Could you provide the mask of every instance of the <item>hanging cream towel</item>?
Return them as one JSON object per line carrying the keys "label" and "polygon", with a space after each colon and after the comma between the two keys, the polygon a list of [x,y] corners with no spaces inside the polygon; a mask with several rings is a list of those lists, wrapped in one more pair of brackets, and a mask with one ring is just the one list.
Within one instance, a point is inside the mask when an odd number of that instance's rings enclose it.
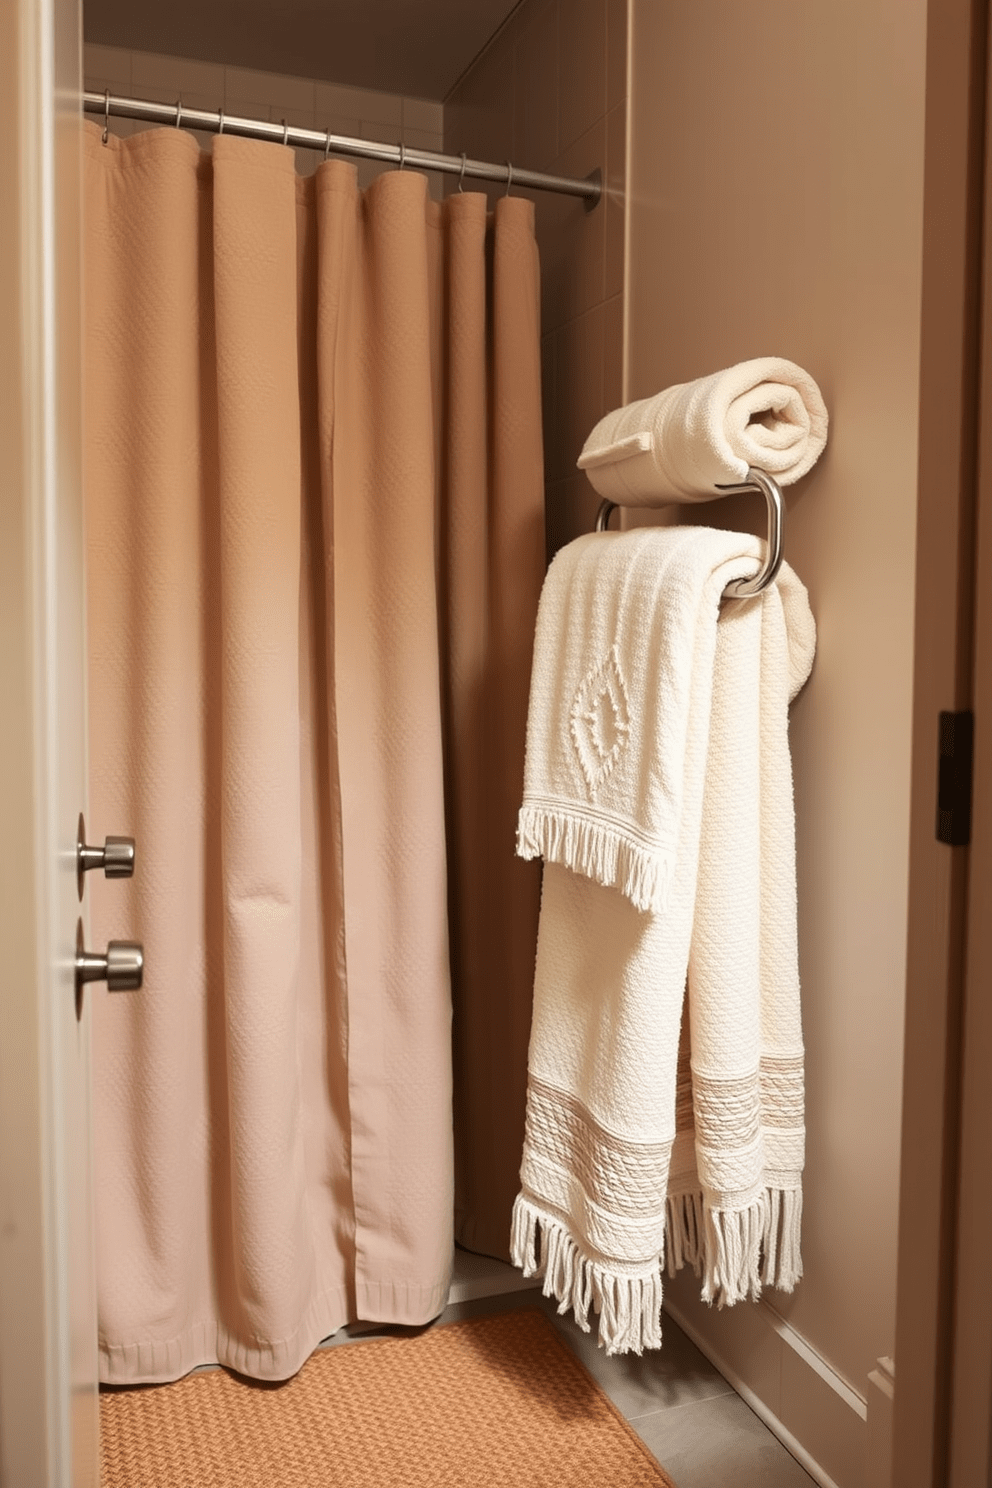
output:
{"label": "hanging cream towel", "polygon": [[779,358],[758,358],[667,390],[609,413],[594,427],[577,462],[600,494],[619,505],[657,505],[673,501],[711,500],[719,495],[716,486],[743,481],[749,466],[761,467],[784,485],[795,482],[813,466],[826,443],[828,416],[814,378],[793,362]]}
{"label": "hanging cream towel", "polygon": [[[518,852],[546,858],[528,1072],[527,1126],[511,1244],[514,1259],[587,1328],[590,1305],[600,1313],[599,1337],[609,1353],[660,1345],[661,1266],[695,1265],[706,1299],[730,1304],[770,1284],[790,1290],[798,1278],[803,1152],[803,1064],[796,943],[795,857],[787,708],[811,669],[816,636],[805,589],[785,564],[774,586],[752,600],[719,603],[727,582],[756,572],[760,545],[756,538],[709,529],[681,527],[588,535],[562,549],[549,571],[539,610]],[[679,1077],[679,1028],[692,1059]]]}

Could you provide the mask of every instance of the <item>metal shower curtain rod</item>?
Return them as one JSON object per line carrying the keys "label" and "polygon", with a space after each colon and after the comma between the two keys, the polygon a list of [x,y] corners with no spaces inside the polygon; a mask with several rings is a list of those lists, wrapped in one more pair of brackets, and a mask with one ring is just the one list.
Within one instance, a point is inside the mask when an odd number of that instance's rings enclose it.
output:
{"label": "metal shower curtain rod", "polygon": [[494,181],[521,187],[584,198],[588,209],[596,205],[603,191],[599,169],[583,180],[517,168],[510,162],[496,164],[396,145],[392,145],[266,121],[226,115],[222,109],[212,112],[183,106],[181,100],[168,104],[87,91],[82,94],[85,112],[103,115],[106,129],[110,115],[166,125],[183,126],[216,133],[226,133],[325,152],[325,158],[331,153],[349,155],[424,170],[438,171],[465,179]]}

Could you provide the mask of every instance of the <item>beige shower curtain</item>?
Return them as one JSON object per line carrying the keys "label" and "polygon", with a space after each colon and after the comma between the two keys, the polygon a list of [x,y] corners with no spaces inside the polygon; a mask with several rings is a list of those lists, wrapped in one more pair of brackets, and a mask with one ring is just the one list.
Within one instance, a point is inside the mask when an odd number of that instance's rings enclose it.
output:
{"label": "beige shower curtain", "polygon": [[94,1082],[101,1374],[109,1382],[167,1380],[211,1359],[264,1379],[290,1375],[319,1340],[352,1318],[420,1324],[444,1307],[452,1262],[453,1168],[450,962],[454,962],[460,1218],[470,1242],[504,1244],[518,1158],[537,890],[532,874],[512,857],[530,643],[543,558],[536,256],[530,203],[503,199],[488,230],[483,196],[469,193],[431,204],[423,176],[393,171],[359,194],[353,166],[331,160],[300,180],[290,150],[221,136],[208,156],[181,130],[154,130],[123,141],[86,128],[86,414],[90,696],[90,835],[134,833],[138,867],[132,883],[92,883],[92,940],[143,939],[148,970],[141,993],[94,996]]}

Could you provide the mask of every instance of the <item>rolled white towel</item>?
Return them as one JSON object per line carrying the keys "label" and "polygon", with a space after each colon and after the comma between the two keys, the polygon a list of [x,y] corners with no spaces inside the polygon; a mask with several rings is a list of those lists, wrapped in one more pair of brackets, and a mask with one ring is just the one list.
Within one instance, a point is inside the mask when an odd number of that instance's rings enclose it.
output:
{"label": "rolled white towel", "polygon": [[761,467],[783,485],[796,481],[812,467],[826,443],[828,416],[817,384],[807,372],[788,360],[768,357],[750,360],[706,377],[669,388],[648,399],[635,402],[604,416],[592,431],[577,462],[600,494],[618,505],[652,506],[668,502],[710,500],[719,494],[714,487],[744,480],[749,466]]}

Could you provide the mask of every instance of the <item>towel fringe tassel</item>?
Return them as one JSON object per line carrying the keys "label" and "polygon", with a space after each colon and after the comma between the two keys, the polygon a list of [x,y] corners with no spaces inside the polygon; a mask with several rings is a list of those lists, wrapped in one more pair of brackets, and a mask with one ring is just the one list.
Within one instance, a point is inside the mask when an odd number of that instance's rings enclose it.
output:
{"label": "towel fringe tassel", "polygon": [[[590,1306],[599,1316],[598,1339],[608,1355],[631,1352],[640,1355],[645,1348],[661,1348],[662,1274],[660,1264],[642,1276],[625,1276],[583,1254],[565,1227],[557,1219],[537,1211],[521,1194],[514,1204],[511,1234],[511,1258],[526,1276],[544,1276],[543,1295],[557,1298],[562,1315],[571,1308],[582,1331],[590,1332]],[[538,1236],[540,1240],[540,1260],[537,1256]]]}
{"label": "towel fringe tassel", "polygon": [[691,1266],[697,1278],[701,1278],[706,1257],[705,1250],[706,1225],[702,1192],[696,1191],[668,1196],[665,1235],[665,1268],[670,1279],[686,1265]]}
{"label": "towel fringe tassel", "polygon": [[706,1204],[700,1191],[669,1196],[667,1203],[665,1253],[667,1275],[671,1277],[687,1263],[702,1281],[701,1298],[720,1307],[750,1298],[756,1301],[765,1285],[790,1292],[802,1276],[801,1241],[802,1189],[771,1188],[762,1191],[753,1203],[743,1210],[717,1210]]}
{"label": "towel fringe tassel", "polygon": [[[712,1210],[699,1190],[667,1197],[664,1268],[670,1278],[688,1264],[702,1281],[701,1297],[721,1308],[749,1298],[756,1301],[765,1285],[791,1292],[802,1275],[800,1248],[802,1189],[765,1189],[749,1207],[738,1211]],[[662,1263],[640,1276],[627,1276],[584,1254],[562,1222],[539,1210],[520,1194],[514,1204],[511,1232],[511,1259],[526,1277],[543,1276],[543,1295],[558,1299],[560,1314],[572,1308],[577,1324],[588,1333],[590,1306],[599,1314],[599,1341],[609,1355],[661,1347]]]}
{"label": "towel fringe tassel", "polygon": [[784,1189],[768,1189],[767,1193],[770,1203],[763,1242],[764,1261],[761,1278],[762,1283],[790,1293],[803,1275],[801,1252],[801,1230],[803,1199],[801,1186]]}
{"label": "towel fringe tassel", "polygon": [[615,831],[571,814],[534,807],[523,807],[518,814],[517,855],[527,859],[538,857],[561,865],[607,887],[615,887],[641,911],[664,911],[673,864],[672,855],[639,847]]}

